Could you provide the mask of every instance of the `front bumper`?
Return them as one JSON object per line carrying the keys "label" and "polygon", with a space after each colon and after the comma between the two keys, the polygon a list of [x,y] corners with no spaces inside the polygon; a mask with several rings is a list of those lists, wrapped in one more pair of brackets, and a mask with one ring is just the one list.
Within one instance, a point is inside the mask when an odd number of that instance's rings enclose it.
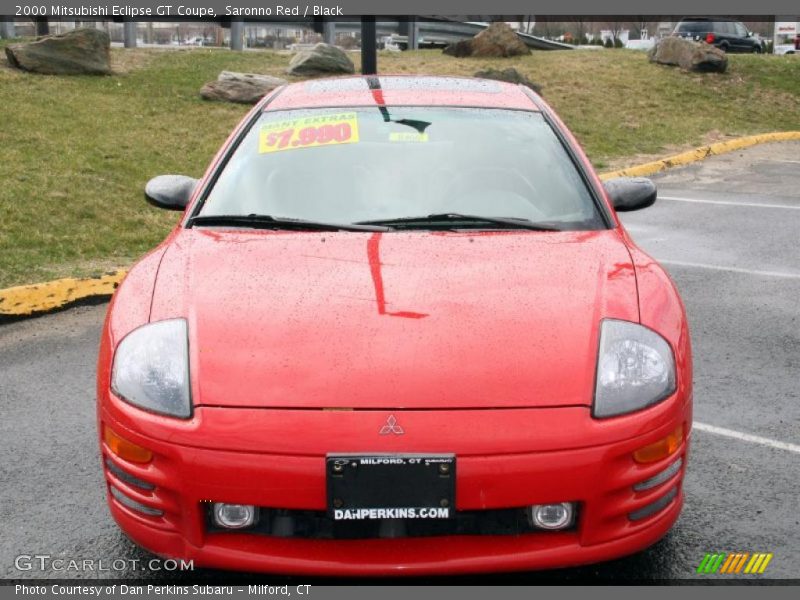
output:
{"label": "front bumper", "polygon": [[[131,499],[162,514],[142,514],[108,495],[111,514],[130,538],[156,555],[193,560],[196,566],[300,574],[339,575],[414,575],[554,568],[606,560],[638,551],[661,539],[678,517],[682,504],[682,482],[689,442],[691,402],[677,396],[638,414],[601,421],[592,420],[586,407],[493,410],[395,411],[405,435],[379,436],[373,423],[384,423],[390,411],[343,411],[198,408],[191,422],[180,422],[140,412],[112,397],[101,403],[98,419],[126,438],[153,451],[153,461],[142,466],[119,459],[101,440],[103,459],[153,487],[149,491],[133,485],[105,467],[106,481]],[[514,508],[563,501],[578,502],[579,516],[575,530],[504,535],[344,540],[299,539],[244,532],[210,532],[206,520],[208,502],[227,502],[296,510],[326,510],[324,455],[328,452],[456,452],[457,460],[456,511]],[[633,461],[632,452],[667,435],[682,423],[687,436],[673,455],[643,466]],[[680,457],[684,464],[673,477],[645,491],[634,491],[633,486],[659,473]],[[649,517],[633,521],[628,516],[674,491],[675,499]]]}

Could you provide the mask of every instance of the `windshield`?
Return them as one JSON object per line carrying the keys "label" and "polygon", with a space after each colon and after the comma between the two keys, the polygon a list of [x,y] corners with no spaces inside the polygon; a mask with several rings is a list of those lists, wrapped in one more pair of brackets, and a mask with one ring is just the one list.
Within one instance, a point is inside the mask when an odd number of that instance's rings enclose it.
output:
{"label": "windshield", "polygon": [[398,219],[435,214],[452,213],[522,219],[566,229],[598,229],[606,227],[586,185],[558,138],[540,113],[489,109],[406,107],[296,110],[264,113],[246,135],[222,171],[198,215],[269,215],[273,217],[344,223]]}

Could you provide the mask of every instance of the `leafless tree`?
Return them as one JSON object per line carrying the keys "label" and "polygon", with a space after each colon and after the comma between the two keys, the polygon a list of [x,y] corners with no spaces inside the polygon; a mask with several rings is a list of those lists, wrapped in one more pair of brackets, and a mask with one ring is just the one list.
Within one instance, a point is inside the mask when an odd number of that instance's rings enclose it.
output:
{"label": "leafless tree", "polygon": [[570,28],[575,32],[575,43],[579,45],[584,43],[586,34],[586,20],[581,17],[575,17],[573,20],[573,27]]}

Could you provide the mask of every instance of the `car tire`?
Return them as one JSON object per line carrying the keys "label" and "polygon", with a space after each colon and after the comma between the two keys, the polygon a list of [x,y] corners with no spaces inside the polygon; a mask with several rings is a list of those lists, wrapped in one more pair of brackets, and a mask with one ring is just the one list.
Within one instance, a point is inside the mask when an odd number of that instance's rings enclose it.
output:
{"label": "car tire", "polygon": [[719,45],[719,49],[726,53],[726,55],[729,51],[729,46],[727,43],[723,43]]}
{"label": "car tire", "polygon": [[752,50],[752,53],[755,54],[760,54],[762,53],[762,49],[760,47],[756,46],[754,46]]}

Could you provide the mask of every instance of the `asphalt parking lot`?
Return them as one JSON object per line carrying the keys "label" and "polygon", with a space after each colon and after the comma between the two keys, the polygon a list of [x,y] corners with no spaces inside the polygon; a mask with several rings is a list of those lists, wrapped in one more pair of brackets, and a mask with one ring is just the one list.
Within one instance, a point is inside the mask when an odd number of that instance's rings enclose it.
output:
{"label": "asphalt parking lot", "polygon": [[[693,337],[695,377],[695,427],[686,485],[686,504],[678,524],[666,538],[641,554],[608,563],[554,572],[482,577],[481,582],[535,582],[541,580],[715,578],[727,577],[694,573],[705,552],[772,552],[774,556],[764,577],[797,579],[800,572],[800,516],[797,511],[800,458],[800,142],[764,145],[717,157],[656,177],[661,199],[650,209],[625,215],[623,220],[636,241],[665,265],[679,287],[687,307]],[[96,578],[97,572],[18,571],[13,564],[19,554],[40,554],[77,559],[148,558],[118,531],[106,509],[95,434],[94,375],[98,336],[107,305],[75,308],[46,317],[0,326],[0,445],[4,458],[0,467],[0,575],[5,578]],[[226,573],[200,570],[190,575],[130,570],[104,573],[100,576],[168,582],[183,578],[209,583],[232,578]],[[256,578],[236,575],[237,582]]]}

